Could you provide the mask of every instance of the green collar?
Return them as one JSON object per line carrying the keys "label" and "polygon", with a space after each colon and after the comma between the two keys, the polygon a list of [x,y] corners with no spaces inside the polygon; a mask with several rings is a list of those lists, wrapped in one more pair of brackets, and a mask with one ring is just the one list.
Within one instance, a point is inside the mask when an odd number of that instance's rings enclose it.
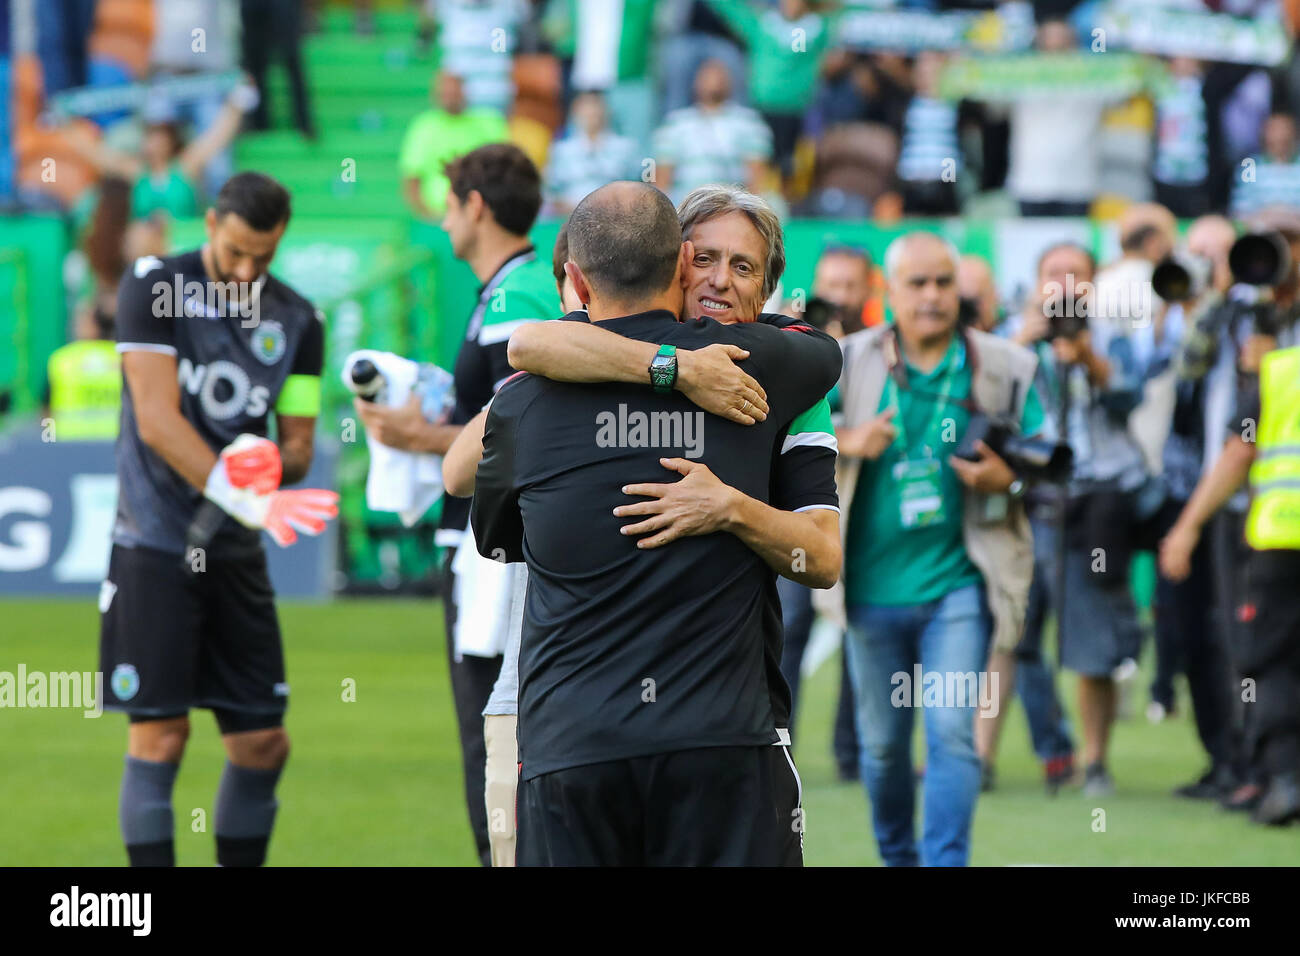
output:
{"label": "green collar", "polygon": [[899,350],[909,377],[914,375],[931,380],[935,379],[952,371],[964,369],[966,362],[966,350],[960,331],[954,331],[950,345],[938,364],[930,372],[923,372],[913,366],[902,353],[901,344]]}

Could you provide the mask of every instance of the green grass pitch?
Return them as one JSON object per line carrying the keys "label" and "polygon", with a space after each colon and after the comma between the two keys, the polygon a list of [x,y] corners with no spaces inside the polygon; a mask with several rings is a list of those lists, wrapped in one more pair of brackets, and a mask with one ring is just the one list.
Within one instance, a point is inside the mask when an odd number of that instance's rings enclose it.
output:
{"label": "green grass pitch", "polygon": [[[281,613],[292,693],[288,722],[294,748],[280,790],[281,807],[268,861],[273,865],[472,865],[475,861],[463,800],[458,748],[443,647],[441,610],[434,601],[342,600],[321,605],[283,603]],[[1087,800],[1077,788],[1046,798],[1018,704],[1006,728],[998,771],[999,790],[979,799],[971,862],[981,865],[1293,865],[1300,861],[1300,828],[1265,830],[1207,804],[1176,800],[1168,791],[1201,770],[1202,760],[1183,696],[1179,718],[1154,727],[1139,716],[1116,726],[1111,764],[1119,793],[1102,801]],[[117,793],[127,730],[120,714],[87,720],[77,709],[0,709],[0,807],[0,865],[115,866],[125,862],[117,827]],[[811,865],[878,865],[862,786],[836,782],[829,744],[839,659],[833,658],[807,683],[797,757],[804,784],[806,860]],[[93,601],[8,601],[0,603],[0,671],[85,671],[97,666],[97,615]],[[207,712],[195,711],[189,749],[175,791],[178,863],[210,866],[214,859],[211,810],[223,757],[214,723]],[[1105,809],[1105,832],[1094,831],[1095,809]],[[345,680],[355,681],[355,702],[344,701]],[[1068,710],[1073,710],[1073,684],[1062,680]],[[1138,711],[1147,698],[1139,679]]]}

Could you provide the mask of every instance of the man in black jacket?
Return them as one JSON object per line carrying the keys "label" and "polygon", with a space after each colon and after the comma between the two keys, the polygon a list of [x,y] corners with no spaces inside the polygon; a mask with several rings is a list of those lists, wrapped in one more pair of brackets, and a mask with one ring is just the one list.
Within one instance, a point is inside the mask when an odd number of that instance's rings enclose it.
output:
{"label": "man in black jacket", "polygon": [[[677,321],[682,306],[681,271],[692,255],[668,198],[643,183],[614,183],[581,202],[570,220],[570,276],[593,321],[629,338],[662,343],[651,376],[655,389],[630,384],[578,385],[521,375],[503,386],[489,411],[471,518],[482,554],[529,562],[530,579],[520,657],[519,865],[694,865],[799,863],[791,838],[803,829],[796,774],[790,763],[790,780],[776,779],[766,748],[779,743],[764,663],[764,638],[781,623],[767,597],[775,577],[765,562],[733,535],[686,537],[661,548],[642,549],[614,515],[629,482],[656,481],[667,458],[702,461],[724,482],[763,502],[769,498],[772,468],[791,420],[825,394],[838,378],[841,357],[835,341],[803,327],[725,326],[711,320]],[[732,343],[749,351],[748,368],[767,390],[768,419],[748,427],[703,414],[672,388],[676,348],[697,349],[713,343]]]}

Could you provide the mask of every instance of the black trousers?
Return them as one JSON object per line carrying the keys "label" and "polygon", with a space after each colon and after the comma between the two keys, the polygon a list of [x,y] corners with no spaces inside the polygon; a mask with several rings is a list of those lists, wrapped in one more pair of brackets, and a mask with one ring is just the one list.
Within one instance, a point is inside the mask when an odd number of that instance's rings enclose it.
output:
{"label": "black trousers", "polygon": [[466,804],[481,866],[491,866],[488,826],[485,797],[486,751],[484,736],[483,712],[501,669],[502,655],[488,658],[465,655],[459,662],[454,659],[454,632],[457,610],[454,600],[453,577],[450,568],[456,549],[449,549],[444,567],[444,584],[443,599],[448,667],[460,738]]}
{"label": "black trousers", "polygon": [[284,62],[290,85],[296,127],[305,133],[313,131],[301,53],[303,0],[241,0],[243,63],[256,84],[261,95],[260,100],[251,117],[253,129],[264,130],[270,127],[266,75],[271,61],[277,53]]}
{"label": "black trousers", "polygon": [[1165,206],[1178,218],[1195,218],[1211,211],[1209,192],[1207,184],[1185,185],[1175,185],[1154,181],[1155,200]]}
{"label": "black trousers", "polygon": [[1247,636],[1242,661],[1243,677],[1254,679],[1254,701],[1247,704],[1255,713],[1249,741],[1254,762],[1270,775],[1300,773],[1300,601],[1296,598],[1300,585],[1300,551],[1259,551],[1251,553],[1248,568],[1247,603],[1243,609]]}
{"label": "black trousers", "polygon": [[856,707],[846,654],[842,653],[840,689],[832,740],[832,748],[837,767],[842,775],[857,775],[859,771],[859,744],[857,735],[855,713]]}
{"label": "black trousers", "polygon": [[761,114],[772,132],[773,148],[773,161],[780,170],[783,176],[791,175],[793,157],[803,125],[803,113],[791,114],[764,112]]}
{"label": "black trousers", "polygon": [[1249,633],[1245,623],[1239,619],[1239,612],[1246,599],[1247,568],[1251,552],[1244,542],[1244,516],[1222,508],[1208,526],[1214,583],[1216,635],[1227,662],[1229,674],[1228,705],[1228,732],[1232,747],[1234,773],[1245,782],[1259,783],[1262,775],[1252,756],[1249,741],[1253,738],[1257,709],[1242,699],[1244,668]]}
{"label": "black trousers", "polygon": [[1036,201],[1020,200],[1018,203],[1021,216],[1026,217],[1077,217],[1087,215],[1089,205],[1088,201],[1068,201],[1064,200],[1044,201]]}
{"label": "black trousers", "polygon": [[[795,735],[801,682],[801,667],[815,617],[810,588],[782,577],[776,581],[782,608],[784,636],[781,664],[781,670],[790,691],[791,699],[789,729],[793,741]],[[857,775],[859,762],[853,691],[846,663],[842,662],[840,690],[833,733],[832,748],[837,765],[843,773]]]}
{"label": "black trousers", "polygon": [[[1167,705],[1172,702],[1172,683],[1174,675],[1181,671],[1186,675],[1198,735],[1214,767],[1236,771],[1238,742],[1233,739],[1232,714],[1233,671],[1221,638],[1221,629],[1216,626],[1211,542],[1206,536],[1200,541],[1191,558],[1191,572],[1186,580],[1175,583],[1159,575],[1155,595],[1155,640],[1157,656],[1157,672],[1151,695]],[[1162,510],[1159,521],[1164,532],[1171,528],[1185,502],[1169,499]]]}
{"label": "black trousers", "polygon": [[516,859],[517,866],[802,866],[803,813],[800,782],[788,749],[782,745],[700,748],[597,763],[546,773],[520,782],[517,796],[518,828]]}
{"label": "black trousers", "polygon": [[952,216],[958,214],[960,205],[955,182],[934,180],[925,182],[913,181],[902,181],[901,186],[904,212],[909,215],[930,216]]}

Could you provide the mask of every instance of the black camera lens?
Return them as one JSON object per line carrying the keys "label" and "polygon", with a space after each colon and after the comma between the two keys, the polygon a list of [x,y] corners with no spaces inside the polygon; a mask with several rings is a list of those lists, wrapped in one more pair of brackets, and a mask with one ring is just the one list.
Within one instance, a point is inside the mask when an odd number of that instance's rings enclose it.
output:
{"label": "black camera lens", "polygon": [[1163,260],[1155,266],[1151,279],[1152,288],[1156,295],[1166,302],[1183,302],[1196,297],[1199,292],[1197,280],[1185,265],[1172,256]]}
{"label": "black camera lens", "polygon": [[1235,282],[1255,286],[1276,286],[1286,281],[1291,269],[1290,246],[1281,235],[1275,232],[1244,234],[1235,241],[1229,252],[1228,263]]}
{"label": "black camera lens", "polygon": [[1002,455],[1017,473],[1039,480],[1055,483],[1063,481],[1068,477],[1073,465],[1073,451],[1067,444],[1042,439],[1019,436],[1009,436],[1005,441]]}

